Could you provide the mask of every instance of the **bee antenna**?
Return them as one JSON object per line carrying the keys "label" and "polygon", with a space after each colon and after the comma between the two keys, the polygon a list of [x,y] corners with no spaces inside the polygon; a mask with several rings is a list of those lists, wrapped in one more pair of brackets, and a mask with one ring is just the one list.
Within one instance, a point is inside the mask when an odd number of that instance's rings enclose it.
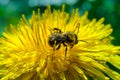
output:
{"label": "bee antenna", "polygon": [[89,43],[87,41],[83,40],[77,40],[82,42]]}

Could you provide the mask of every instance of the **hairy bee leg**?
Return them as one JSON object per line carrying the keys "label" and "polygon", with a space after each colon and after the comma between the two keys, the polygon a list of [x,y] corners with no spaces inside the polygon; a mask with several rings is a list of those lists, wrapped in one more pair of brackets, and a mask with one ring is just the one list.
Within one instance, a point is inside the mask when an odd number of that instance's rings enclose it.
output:
{"label": "hairy bee leg", "polygon": [[53,47],[53,52],[51,56],[51,61],[53,61],[55,52],[56,48],[55,50],[55,44]]}
{"label": "hairy bee leg", "polygon": [[67,52],[67,47],[66,45],[65,54],[65,58],[66,60]]}
{"label": "hairy bee leg", "polygon": [[73,48],[73,46],[72,44],[70,48]]}
{"label": "hairy bee leg", "polygon": [[59,44],[56,49],[56,45],[53,46],[53,49],[52,60],[54,59],[55,51],[59,49],[61,45]]}
{"label": "hairy bee leg", "polygon": [[60,43],[56,49],[57,50],[61,47]]}
{"label": "hairy bee leg", "polygon": [[66,60],[67,52],[67,46],[64,42],[63,44],[66,48],[65,49],[65,58]]}

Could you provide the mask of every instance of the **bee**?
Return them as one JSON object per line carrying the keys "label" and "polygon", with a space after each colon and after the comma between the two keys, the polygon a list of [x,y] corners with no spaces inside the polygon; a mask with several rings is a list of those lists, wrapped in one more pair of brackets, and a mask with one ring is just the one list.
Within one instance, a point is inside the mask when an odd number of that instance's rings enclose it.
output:
{"label": "bee", "polygon": [[[53,47],[54,50],[56,50],[60,49],[61,45],[65,46],[65,57],[66,59],[67,49],[68,51],[68,46],[71,48],[78,43],[79,39],[78,41],[78,37],[77,34],[73,33],[76,31],[72,30],[74,31],[69,31],[63,32],[58,28],[53,28],[54,33],[50,34],[48,40],[48,44],[52,47]],[[74,29],[78,28],[78,32],[79,32],[79,28],[80,24],[77,24],[76,28]]]}

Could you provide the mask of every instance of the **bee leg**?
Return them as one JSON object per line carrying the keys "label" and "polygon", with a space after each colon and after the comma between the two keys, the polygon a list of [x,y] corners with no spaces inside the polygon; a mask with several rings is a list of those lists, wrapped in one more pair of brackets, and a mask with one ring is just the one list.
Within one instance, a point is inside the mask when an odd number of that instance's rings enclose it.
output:
{"label": "bee leg", "polygon": [[59,44],[57,48],[55,49],[58,50],[59,49],[61,45]]}
{"label": "bee leg", "polygon": [[67,46],[64,42],[63,44],[66,48],[65,49],[65,58],[66,60],[67,52]]}
{"label": "bee leg", "polygon": [[61,32],[61,30],[57,28],[52,29],[55,30],[59,32],[60,34]]}
{"label": "bee leg", "polygon": [[70,48],[73,48],[73,46],[72,44]]}

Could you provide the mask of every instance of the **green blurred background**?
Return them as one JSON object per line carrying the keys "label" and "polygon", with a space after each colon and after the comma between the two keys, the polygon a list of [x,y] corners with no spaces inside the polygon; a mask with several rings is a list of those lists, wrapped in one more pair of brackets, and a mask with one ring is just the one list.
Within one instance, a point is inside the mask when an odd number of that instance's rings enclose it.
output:
{"label": "green blurred background", "polygon": [[32,12],[32,10],[36,10],[37,12],[38,6],[41,10],[41,14],[46,8],[46,7],[48,4],[52,6],[50,7],[57,9],[61,9],[61,7],[63,3],[66,4],[66,10],[67,12],[71,12],[73,8],[79,8],[79,13],[81,14],[85,13],[83,12],[87,10],[89,11],[89,15],[88,18],[91,19],[96,18],[97,20],[101,18],[101,17],[105,17],[105,22],[103,23],[108,24],[109,22],[112,26],[114,30],[113,31],[112,36],[116,37],[115,38],[115,40],[113,40],[113,44],[118,45],[120,45],[120,19],[119,21],[120,17],[120,0],[0,0],[0,35],[1,35],[5,28],[5,27],[9,27],[10,24],[17,25],[17,23],[18,23],[20,19],[22,14],[25,14],[28,19],[31,16]]}

